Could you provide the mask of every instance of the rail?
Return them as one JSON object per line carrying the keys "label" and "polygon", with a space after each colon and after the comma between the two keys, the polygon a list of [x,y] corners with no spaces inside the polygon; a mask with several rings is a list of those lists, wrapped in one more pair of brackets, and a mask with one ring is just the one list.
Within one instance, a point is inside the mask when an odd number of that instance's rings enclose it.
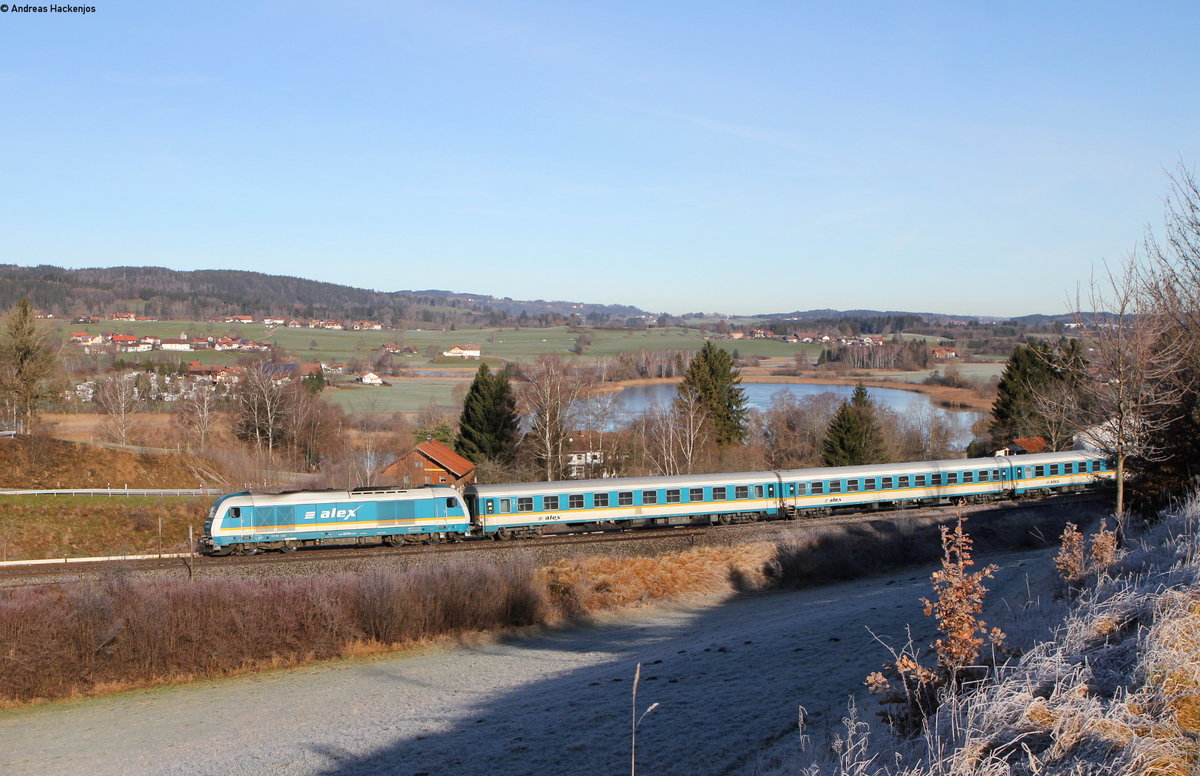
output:
{"label": "rail", "polygon": [[0,497],[7,496],[126,496],[199,496],[218,495],[229,493],[229,489],[213,488],[181,489],[123,488],[84,488],[62,489],[0,489]]}

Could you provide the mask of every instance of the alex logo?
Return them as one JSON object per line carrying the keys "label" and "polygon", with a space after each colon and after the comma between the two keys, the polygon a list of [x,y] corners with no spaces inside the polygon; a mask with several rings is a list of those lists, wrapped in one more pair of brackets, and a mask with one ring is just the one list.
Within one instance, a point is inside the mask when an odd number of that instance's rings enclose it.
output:
{"label": "alex logo", "polygon": [[332,519],[348,519],[356,517],[356,512],[362,507],[356,507],[352,509],[335,509],[321,510],[318,517],[323,520]]}

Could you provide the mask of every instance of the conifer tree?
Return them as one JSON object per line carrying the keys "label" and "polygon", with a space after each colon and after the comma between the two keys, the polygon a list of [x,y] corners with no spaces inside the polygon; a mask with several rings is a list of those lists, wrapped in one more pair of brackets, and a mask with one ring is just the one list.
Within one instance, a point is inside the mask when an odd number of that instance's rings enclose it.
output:
{"label": "conifer tree", "polygon": [[39,326],[33,316],[33,310],[28,298],[22,298],[8,315],[0,332],[0,398],[13,408],[19,431],[31,433],[40,405],[55,395],[53,381],[57,371],[57,354],[45,329]]}
{"label": "conifer tree", "polygon": [[823,462],[827,466],[847,466],[873,464],[886,462],[887,456],[883,436],[875,416],[875,407],[865,387],[859,382],[849,401],[843,401],[830,423],[822,449]]}
{"label": "conifer tree", "polygon": [[692,360],[680,386],[678,403],[694,399],[702,407],[719,445],[741,444],[747,436],[747,401],[744,391],[740,386],[741,378],[730,354],[710,343],[706,343]]}
{"label": "conifer tree", "polygon": [[[989,428],[993,449],[1003,447],[1014,439],[1042,435],[1055,451],[1068,446],[1071,440],[1071,419],[1059,413],[1047,414],[1045,399],[1049,397],[1065,398],[1078,393],[1080,381],[1087,367],[1078,340],[1069,340],[1056,348],[1042,341],[1017,346],[1010,357],[998,385]],[[1059,401],[1065,407],[1069,402]]]}
{"label": "conifer tree", "polygon": [[486,364],[481,364],[464,401],[464,405],[454,446],[456,452],[477,464],[486,459],[504,463],[512,459],[516,445],[517,419],[515,396],[504,373],[492,374]]}

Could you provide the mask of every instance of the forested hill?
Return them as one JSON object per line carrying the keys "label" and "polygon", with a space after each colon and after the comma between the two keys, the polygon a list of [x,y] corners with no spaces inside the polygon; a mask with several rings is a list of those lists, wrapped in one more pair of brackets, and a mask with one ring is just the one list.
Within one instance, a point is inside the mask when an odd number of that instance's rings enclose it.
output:
{"label": "forested hill", "polygon": [[403,321],[497,325],[508,323],[558,322],[576,314],[586,322],[600,324],[647,314],[632,306],[534,300],[528,301],[438,290],[381,292],[286,276],[231,270],[178,271],[159,267],[126,267],[83,269],[67,269],[46,265],[31,267],[0,265],[0,309],[7,309],[24,296],[36,307],[62,317],[128,312],[166,320],[202,320],[215,316],[239,314],[288,318],[327,318],[339,320],[370,320],[393,326]]}

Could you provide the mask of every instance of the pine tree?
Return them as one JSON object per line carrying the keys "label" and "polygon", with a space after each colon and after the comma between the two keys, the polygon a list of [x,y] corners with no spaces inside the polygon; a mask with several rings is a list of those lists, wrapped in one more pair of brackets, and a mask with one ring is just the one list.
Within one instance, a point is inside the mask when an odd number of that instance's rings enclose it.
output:
{"label": "pine tree", "polygon": [[[1045,410],[1046,400],[1039,401],[1039,396],[1060,398],[1078,393],[1079,385],[1087,367],[1078,340],[1068,340],[1056,348],[1042,341],[1036,341],[1015,347],[998,384],[989,430],[993,450],[1003,447],[1014,439],[1040,435],[1057,451],[1070,443],[1070,418],[1052,416]],[[1065,401],[1053,402],[1066,405]]]}
{"label": "pine tree", "polygon": [[515,397],[507,378],[503,373],[493,375],[486,364],[481,364],[464,401],[464,405],[454,446],[456,452],[477,464],[485,459],[501,462],[512,460],[516,444],[517,418]]}
{"label": "pine tree", "polygon": [[31,434],[40,404],[55,395],[53,382],[57,369],[57,355],[45,330],[37,325],[30,302],[27,298],[22,298],[9,314],[0,333],[0,398],[13,407],[19,430]]}
{"label": "pine tree", "polygon": [[846,466],[882,463],[887,461],[886,449],[882,433],[875,417],[875,408],[865,387],[859,382],[849,401],[843,401],[830,423],[822,449],[823,462],[827,466]]}
{"label": "pine tree", "polygon": [[744,391],[740,386],[741,377],[729,353],[707,342],[692,360],[680,386],[678,403],[693,399],[699,403],[712,427],[718,445],[741,444],[747,436],[747,401]]}

